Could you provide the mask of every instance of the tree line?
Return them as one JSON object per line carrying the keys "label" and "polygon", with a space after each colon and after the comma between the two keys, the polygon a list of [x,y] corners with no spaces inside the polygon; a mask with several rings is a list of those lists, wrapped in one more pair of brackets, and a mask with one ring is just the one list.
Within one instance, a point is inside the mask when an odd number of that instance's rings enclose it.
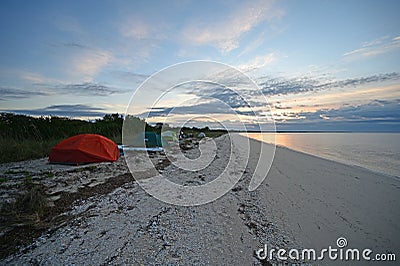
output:
{"label": "tree line", "polygon": [[24,115],[9,113],[0,113],[0,139],[12,139],[18,141],[32,140],[35,141],[44,141],[56,139],[64,139],[79,134],[90,133],[99,134],[107,137],[119,142],[121,137],[121,133],[123,121],[123,116],[117,113],[115,114],[107,114],[101,119],[97,119],[94,121],[85,121],[63,117],[51,116],[33,117]]}

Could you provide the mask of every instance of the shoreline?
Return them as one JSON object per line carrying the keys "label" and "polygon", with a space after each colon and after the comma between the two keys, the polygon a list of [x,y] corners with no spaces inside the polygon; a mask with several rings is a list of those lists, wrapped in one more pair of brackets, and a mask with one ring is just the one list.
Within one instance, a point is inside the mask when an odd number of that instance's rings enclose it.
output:
{"label": "shoreline", "polygon": [[[249,139],[252,151],[245,173],[231,191],[215,201],[203,205],[192,207],[175,206],[161,202],[149,195],[134,180],[126,183],[108,193],[95,196],[73,203],[69,214],[73,214],[74,218],[53,231],[44,234],[23,252],[14,254],[0,261],[0,264],[21,264],[34,263],[55,265],[60,263],[75,264],[177,264],[262,264],[253,253],[267,243],[273,247],[286,248],[317,248],[334,246],[338,237],[346,237],[351,247],[398,251],[400,247],[400,230],[396,222],[400,214],[399,205],[400,184],[397,180],[379,179],[382,175],[371,173],[366,169],[347,165],[327,159],[292,150],[286,147],[277,147],[274,161],[267,177],[257,189],[251,192],[247,189],[257,161],[257,151],[262,147],[258,140]],[[163,169],[163,174],[172,181],[179,181],[184,185],[203,185],[214,179],[229,156],[226,146],[230,138],[225,135],[214,140],[218,145],[217,158],[208,168],[195,172],[182,171],[172,164]],[[195,155],[196,150],[189,150],[187,155]]]}
{"label": "shoreline", "polygon": [[[380,175],[384,177],[400,181],[400,176],[398,176],[372,169],[368,168],[367,167],[351,163],[350,162],[348,163],[336,160],[334,158],[330,158],[317,155],[294,149],[283,145],[277,144],[276,143],[276,147],[278,147],[282,149],[286,149],[291,151],[294,152],[314,157],[319,159],[323,159],[334,163],[337,163],[348,166],[362,169],[363,170],[371,172],[373,174]],[[270,143],[265,143],[271,145],[273,145]],[[255,140],[258,141],[260,140]]]}
{"label": "shoreline", "polygon": [[[347,164],[311,154],[291,149],[285,146],[277,146],[274,161],[269,173],[264,183],[269,184],[270,200],[271,205],[278,205],[275,209],[278,215],[285,216],[280,223],[293,225],[288,227],[293,229],[297,225],[314,223],[317,227],[298,230],[293,230],[296,239],[308,247],[322,247],[321,242],[329,243],[328,237],[334,245],[334,235],[323,235],[322,228],[318,223],[323,222],[322,216],[331,217],[325,221],[335,224],[342,224],[343,228],[337,225],[336,231],[347,231],[352,234],[349,228],[359,226],[357,230],[368,231],[368,227],[360,225],[367,220],[357,218],[369,216],[369,220],[375,215],[374,231],[382,233],[388,238],[384,241],[393,242],[393,251],[400,248],[400,230],[395,223],[400,214],[400,200],[398,196],[400,192],[400,180],[396,177],[377,172],[360,166]],[[292,166],[296,161],[302,161],[307,163],[297,165],[297,169],[278,169],[284,160],[281,154],[287,155],[286,161],[290,161]],[[361,241],[361,236],[354,232],[353,238],[360,245],[373,245],[373,241],[365,239]],[[287,202],[292,204],[283,204],[277,199],[284,191]],[[288,178],[287,186],[282,185],[282,179],[278,180],[277,175]],[[318,236],[316,241],[305,236],[306,234]],[[335,209],[336,214],[323,208],[323,206]],[[293,212],[298,207],[300,211],[297,216],[289,213]],[[394,208],[381,208],[386,202]],[[303,172],[316,172],[316,175],[300,173]],[[327,223],[324,225],[332,231],[334,229]],[[280,210],[288,209],[288,205],[291,209],[279,214]],[[307,197],[310,202],[310,206],[304,201]],[[314,213],[314,218],[304,217]],[[376,192],[378,189],[391,193]],[[350,216],[340,216],[342,212]],[[339,220],[335,221],[334,216],[338,216]],[[359,180],[363,180],[363,184],[358,184]],[[352,217],[352,212],[359,213]],[[341,191],[336,188],[341,188],[346,191]],[[368,224],[369,230],[373,224]],[[325,193],[318,193],[319,189]],[[373,211],[380,212],[374,215]],[[329,178],[337,180],[332,182]],[[342,187],[339,182],[346,185]],[[380,223],[382,219],[381,226],[376,226]],[[390,249],[390,244],[385,248]],[[298,200],[302,196],[302,202]],[[251,139],[257,143],[258,140]],[[308,208],[309,212],[304,213]],[[375,201],[371,199],[375,196]],[[392,237],[392,241],[387,240]],[[329,191],[331,195],[327,195]],[[299,232],[303,230],[303,234]],[[336,237],[340,237],[339,233]]]}
{"label": "shoreline", "polygon": [[[322,154],[318,154],[299,149],[294,148],[281,144],[275,143],[276,148],[277,147],[285,148],[293,151],[305,154],[310,155],[346,165],[358,167],[365,169],[374,173],[384,175],[391,178],[400,179],[400,172],[389,171],[383,172],[385,171],[374,166],[368,165],[362,162],[352,162],[348,160],[341,159],[339,155],[335,156],[326,155]],[[295,134],[297,133],[302,134],[324,133],[331,134],[342,133],[346,134],[350,133],[363,134],[371,134],[369,133],[375,134],[379,133],[384,134],[391,134],[398,135],[398,132],[376,132],[378,133],[372,132],[280,132],[276,134]],[[248,138],[262,142],[271,145],[275,144],[268,141],[263,141],[255,137],[250,137]],[[262,132],[257,134],[268,133],[270,132]],[[239,134],[243,136],[247,136],[243,133]],[[251,131],[250,134],[254,134]]]}

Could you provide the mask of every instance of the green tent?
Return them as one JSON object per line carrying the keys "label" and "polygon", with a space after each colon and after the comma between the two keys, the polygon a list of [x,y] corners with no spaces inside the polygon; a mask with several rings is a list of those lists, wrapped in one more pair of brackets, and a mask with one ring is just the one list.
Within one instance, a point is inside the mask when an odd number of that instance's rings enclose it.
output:
{"label": "green tent", "polygon": [[154,132],[145,132],[145,139],[146,147],[154,148],[155,147],[162,147],[161,135]]}

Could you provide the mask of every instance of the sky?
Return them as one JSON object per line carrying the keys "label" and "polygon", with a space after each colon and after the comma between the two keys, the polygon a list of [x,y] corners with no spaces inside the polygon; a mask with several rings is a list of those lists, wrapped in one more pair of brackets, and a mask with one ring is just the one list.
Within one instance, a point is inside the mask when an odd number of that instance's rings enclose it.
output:
{"label": "sky", "polygon": [[[400,1],[351,0],[343,1],[306,0],[262,1],[191,1],[187,0],[167,1],[0,1],[0,111],[42,116],[53,115],[87,119],[98,118],[107,113],[125,113],[134,102],[135,115],[146,115],[149,122],[166,121],[173,125],[190,120],[193,125],[225,126],[235,128],[238,121],[245,121],[246,127],[256,129],[255,120],[260,117],[273,119],[278,130],[400,131],[400,36]],[[181,85],[165,93],[162,86],[156,89],[143,85],[158,72],[172,65],[194,60],[209,60],[231,66],[253,80],[260,95],[243,83],[238,82],[235,70],[223,78],[213,73],[213,82],[194,82]],[[147,101],[162,96],[152,110]],[[191,68],[185,68],[191,73],[196,71]]]}

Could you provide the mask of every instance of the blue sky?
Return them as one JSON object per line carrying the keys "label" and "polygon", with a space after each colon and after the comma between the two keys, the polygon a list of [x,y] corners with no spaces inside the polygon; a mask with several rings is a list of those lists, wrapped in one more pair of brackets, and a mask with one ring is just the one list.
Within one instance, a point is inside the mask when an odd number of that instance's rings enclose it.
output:
{"label": "blue sky", "polygon": [[[254,80],[267,98],[278,129],[285,130],[353,130],[400,131],[400,42],[399,1],[191,1],[1,1],[0,6],[0,101],[0,110],[36,115],[60,115],[89,119],[113,112],[124,113],[132,94],[145,79],[156,72],[170,65],[190,60],[213,60],[236,67]],[[182,91],[171,95],[160,104],[159,114],[179,105],[176,111],[196,113],[210,115],[218,108],[210,98],[210,90],[215,99],[229,101],[224,90],[210,89],[208,85],[182,95]],[[229,117],[219,116],[220,121],[233,121]],[[173,98],[185,98],[185,102],[173,102]],[[243,106],[229,105],[234,109],[243,111]],[[152,122],[162,119],[153,113]]]}

